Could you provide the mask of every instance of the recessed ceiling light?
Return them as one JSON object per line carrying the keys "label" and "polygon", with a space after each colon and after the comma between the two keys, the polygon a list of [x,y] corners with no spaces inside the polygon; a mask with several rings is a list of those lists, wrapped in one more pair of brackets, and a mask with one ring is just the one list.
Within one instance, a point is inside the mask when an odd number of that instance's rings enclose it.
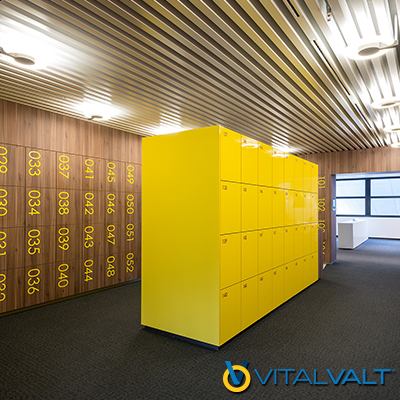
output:
{"label": "recessed ceiling light", "polygon": [[400,97],[398,96],[394,96],[392,97],[387,97],[380,100],[376,101],[371,104],[372,107],[376,109],[382,109],[391,107],[395,106],[400,105]]}
{"label": "recessed ceiling light", "polygon": [[78,111],[84,114],[85,117],[89,120],[106,120],[116,116],[118,113],[116,109],[109,104],[97,103],[93,101],[87,101],[77,106]]}

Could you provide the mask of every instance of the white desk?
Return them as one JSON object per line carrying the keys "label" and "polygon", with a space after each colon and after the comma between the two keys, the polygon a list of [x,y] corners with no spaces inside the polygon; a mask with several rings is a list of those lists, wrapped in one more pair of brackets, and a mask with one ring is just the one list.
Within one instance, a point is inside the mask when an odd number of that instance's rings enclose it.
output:
{"label": "white desk", "polygon": [[368,239],[368,220],[358,220],[354,221],[350,220],[348,221],[338,223],[338,247],[344,249],[353,249],[360,245]]}

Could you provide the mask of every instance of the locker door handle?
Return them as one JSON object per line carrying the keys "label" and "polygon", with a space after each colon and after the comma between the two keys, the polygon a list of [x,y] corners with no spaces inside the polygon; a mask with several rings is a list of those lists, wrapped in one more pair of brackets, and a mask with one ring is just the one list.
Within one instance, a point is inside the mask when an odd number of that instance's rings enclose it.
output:
{"label": "locker door handle", "polygon": [[227,239],[223,239],[222,242],[223,244],[227,243]]}
{"label": "locker door handle", "polygon": [[247,192],[247,188],[244,188],[243,191],[246,192]]}
{"label": "locker door handle", "polygon": [[276,271],[274,271],[274,275],[276,275]]}
{"label": "locker door handle", "polygon": [[288,270],[288,267],[286,267],[286,270]]}
{"label": "locker door handle", "polygon": [[228,189],[227,185],[223,185],[222,188],[223,190],[227,190]]}
{"label": "locker door handle", "polygon": [[260,190],[260,193],[263,194],[263,190]]}
{"label": "locker door handle", "polygon": [[223,293],[222,297],[223,295],[223,299],[224,298],[228,296],[228,292],[224,292],[226,293]]}
{"label": "locker door handle", "polygon": [[245,241],[246,239],[247,241],[247,235],[246,235],[243,237]]}
{"label": "locker door handle", "polygon": [[260,281],[263,281],[263,277],[260,277]]}
{"label": "locker door handle", "polygon": [[263,235],[263,233],[260,233],[260,237],[264,236]]}
{"label": "locker door handle", "polygon": [[247,288],[247,284],[244,284],[243,287],[244,289]]}

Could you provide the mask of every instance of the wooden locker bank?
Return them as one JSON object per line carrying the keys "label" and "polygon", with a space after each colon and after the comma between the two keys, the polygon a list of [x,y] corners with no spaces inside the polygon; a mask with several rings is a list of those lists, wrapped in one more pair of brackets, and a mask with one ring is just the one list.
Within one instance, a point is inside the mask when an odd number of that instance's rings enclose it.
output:
{"label": "wooden locker bank", "polygon": [[144,138],[142,147],[142,325],[183,336],[214,346],[221,345],[318,279],[318,247],[317,194],[318,166],[222,127],[214,126],[167,135]]}

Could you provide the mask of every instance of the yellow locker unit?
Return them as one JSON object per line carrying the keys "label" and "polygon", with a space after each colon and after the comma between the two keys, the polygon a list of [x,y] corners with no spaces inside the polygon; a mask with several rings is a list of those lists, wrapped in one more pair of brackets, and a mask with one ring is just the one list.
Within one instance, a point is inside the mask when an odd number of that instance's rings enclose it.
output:
{"label": "yellow locker unit", "polygon": [[218,347],[318,279],[317,261],[317,223],[316,218],[318,166],[222,127],[214,126],[174,134],[143,138],[142,208],[142,324],[147,326]]}

